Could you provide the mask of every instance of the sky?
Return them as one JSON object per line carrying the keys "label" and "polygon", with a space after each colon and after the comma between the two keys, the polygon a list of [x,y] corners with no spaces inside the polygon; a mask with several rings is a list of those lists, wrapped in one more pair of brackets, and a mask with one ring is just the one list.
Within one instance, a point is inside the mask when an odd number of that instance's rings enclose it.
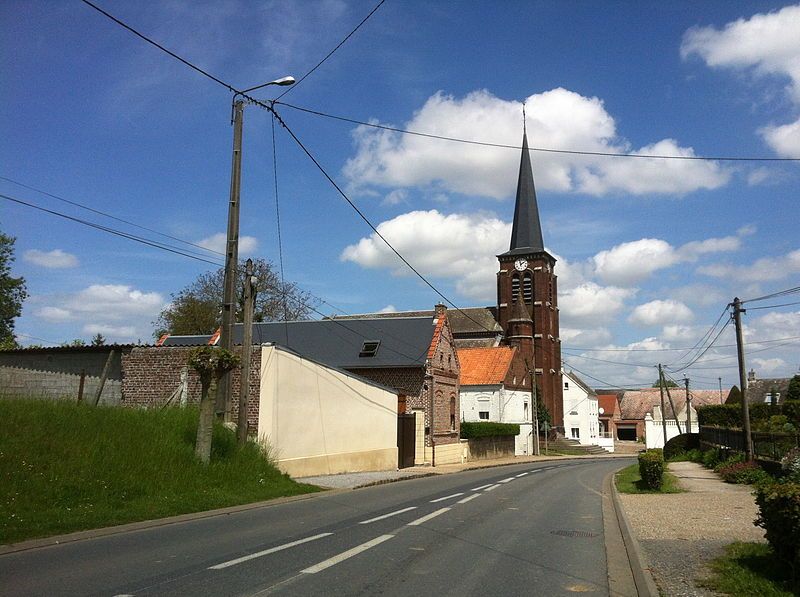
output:
{"label": "sky", "polygon": [[[265,100],[289,90],[275,107],[284,122],[383,236],[458,308],[495,304],[496,255],[508,249],[523,125],[523,102],[546,248],[556,257],[564,365],[596,387],[652,384],[660,361],[677,380],[687,374],[696,388],[730,387],[737,379],[733,328],[724,312],[734,297],[755,298],[800,285],[799,162],[655,159],[558,153],[541,149],[624,154],[721,157],[800,158],[800,6],[771,1],[643,2],[434,2],[389,0],[324,63],[294,88],[267,87],[253,94]],[[153,342],[153,322],[177,291],[222,262],[230,183],[232,136],[230,91],[133,35],[79,0],[7,1],[2,4],[0,194],[106,227],[167,244],[206,261],[162,250],[0,198],[0,230],[17,238],[14,274],[24,276],[30,295],[16,324],[19,343],[48,345],[101,334],[110,342]],[[240,255],[279,261],[279,234],[285,277],[320,299],[318,310],[326,314],[429,309],[442,298],[403,265],[337,192],[279,123],[273,155],[271,114],[250,104],[244,114]],[[168,1],[132,2],[97,0],[103,9],[234,88],[243,89],[290,74],[299,79],[333,49],[375,6],[378,0]],[[800,367],[800,305],[798,293],[745,304],[746,365],[762,377],[793,376]],[[388,127],[511,147],[496,147],[415,136],[302,112],[296,107]],[[716,343],[700,357],[709,331]]]}

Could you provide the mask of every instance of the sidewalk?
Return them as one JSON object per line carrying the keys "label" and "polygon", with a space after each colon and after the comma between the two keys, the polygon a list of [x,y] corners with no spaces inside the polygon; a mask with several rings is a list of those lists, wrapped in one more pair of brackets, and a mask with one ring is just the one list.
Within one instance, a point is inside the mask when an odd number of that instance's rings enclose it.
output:
{"label": "sidewalk", "polygon": [[758,512],[750,486],[724,483],[715,473],[693,462],[669,463],[668,470],[679,479],[679,484],[687,493],[671,494],[618,494],[635,536],[644,552],[651,573],[662,594],[672,596],[707,596],[715,593],[697,586],[697,581],[706,574],[706,564],[723,553],[723,547],[735,541],[764,541],[764,531],[753,524]]}
{"label": "sidewalk", "polygon": [[457,473],[461,471],[546,461],[574,459],[601,459],[631,457],[631,454],[608,454],[604,455],[530,456],[519,456],[488,460],[481,460],[457,464],[438,465],[434,467],[428,466],[415,466],[406,468],[383,471],[355,473],[347,473],[296,478],[298,482],[314,484],[322,487],[339,489],[364,487],[415,478],[437,475]]}

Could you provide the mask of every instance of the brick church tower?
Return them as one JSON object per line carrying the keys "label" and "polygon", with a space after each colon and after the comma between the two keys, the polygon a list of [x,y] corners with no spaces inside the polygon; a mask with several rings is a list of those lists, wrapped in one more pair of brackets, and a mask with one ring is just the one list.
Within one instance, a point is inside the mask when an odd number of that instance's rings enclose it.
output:
{"label": "brick church tower", "polygon": [[[554,272],[556,260],[544,247],[527,138],[524,133],[510,250],[498,256],[500,269],[497,275],[497,319],[505,334],[505,343],[517,345],[535,371],[536,383],[543,401],[551,416],[553,426],[563,432],[563,409],[559,328],[559,314],[557,298],[557,277]],[[533,342],[529,340],[530,328],[527,324],[528,315],[532,321]]]}

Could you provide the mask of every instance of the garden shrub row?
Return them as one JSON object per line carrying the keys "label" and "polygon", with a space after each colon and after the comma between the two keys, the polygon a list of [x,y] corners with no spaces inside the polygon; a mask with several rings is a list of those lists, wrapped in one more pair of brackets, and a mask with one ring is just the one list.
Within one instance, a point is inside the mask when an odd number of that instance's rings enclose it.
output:
{"label": "garden shrub row", "polygon": [[460,429],[460,437],[463,439],[472,439],[484,437],[511,436],[515,436],[519,434],[519,425],[515,424],[491,422],[461,422]]}
{"label": "garden shrub row", "polygon": [[[800,429],[800,400],[791,400],[778,405],[774,405],[763,403],[751,404],[749,408],[751,422],[754,430],[775,431],[792,431],[784,428],[787,423],[792,425],[796,429]],[[708,405],[697,408],[699,425],[704,426],[713,426],[731,428],[741,428],[741,404],[723,404],[721,405]],[[774,417],[785,417],[785,419],[778,419]]]}
{"label": "garden shrub row", "polygon": [[640,476],[645,485],[651,489],[659,489],[663,483],[664,463],[663,451],[660,449],[651,449],[639,454],[638,459]]}

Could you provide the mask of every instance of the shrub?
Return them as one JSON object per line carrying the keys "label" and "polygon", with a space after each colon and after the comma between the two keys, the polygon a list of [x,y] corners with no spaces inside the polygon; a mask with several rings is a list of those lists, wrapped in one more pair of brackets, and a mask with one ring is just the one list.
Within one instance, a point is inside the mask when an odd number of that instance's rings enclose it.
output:
{"label": "shrub", "polygon": [[699,407],[697,410],[699,424],[702,426],[713,426],[729,428],[739,428],[741,425],[741,406],[734,404],[725,404],[721,405],[710,405]]}
{"label": "shrub", "polygon": [[756,487],[756,502],[759,508],[759,516],[755,524],[765,529],[766,537],[776,554],[793,568],[795,579],[800,557],[800,483],[792,482],[781,483],[763,484]]}
{"label": "shrub", "polygon": [[719,467],[717,471],[726,482],[737,484],[756,484],[764,482],[769,482],[773,480],[771,476],[754,462],[748,462],[740,461],[738,462],[729,462]]}
{"label": "shrub", "polygon": [[781,411],[796,428],[800,428],[800,400],[791,400],[789,397],[781,406]]}
{"label": "shrub", "polygon": [[713,468],[723,460],[722,451],[718,448],[711,448],[703,453],[702,457],[701,462],[705,467],[709,468]]}
{"label": "shrub", "polygon": [[695,434],[683,433],[672,438],[667,442],[664,448],[664,456],[665,460],[671,460],[680,454],[699,447],[699,434]]}
{"label": "shrub", "polygon": [[645,485],[651,489],[658,489],[661,487],[663,480],[664,464],[663,451],[659,449],[651,449],[639,454],[638,459],[640,476]]}
{"label": "shrub", "polygon": [[721,460],[713,467],[715,472],[720,473],[723,468],[736,464],[744,462],[744,455],[740,453],[735,453],[722,460]]}
{"label": "shrub", "polygon": [[800,448],[795,447],[787,452],[781,461],[781,466],[784,476],[789,480],[797,482],[800,482]]}
{"label": "shrub", "polygon": [[515,424],[488,422],[462,422],[460,428],[460,437],[463,439],[471,439],[483,437],[510,436],[515,436],[519,434],[519,425]]}

